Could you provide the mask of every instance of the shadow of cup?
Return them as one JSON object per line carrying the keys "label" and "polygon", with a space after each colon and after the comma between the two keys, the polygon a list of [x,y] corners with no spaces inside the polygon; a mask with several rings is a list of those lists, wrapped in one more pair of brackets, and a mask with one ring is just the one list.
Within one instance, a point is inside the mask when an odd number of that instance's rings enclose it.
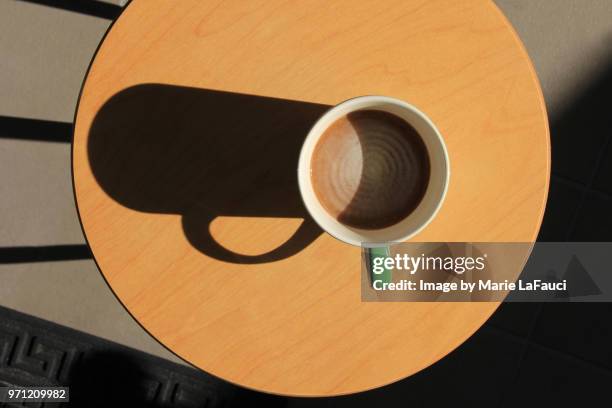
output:
{"label": "shadow of cup", "polygon": [[[137,211],[181,215],[185,236],[197,250],[219,260],[236,263],[259,263],[276,261],[296,254],[316,239],[322,232],[308,214],[302,202],[297,182],[297,166],[300,149],[309,129],[329,107],[325,105],[210,90],[154,84],[144,84],[125,89],[108,100],[96,115],[89,134],[88,145],[89,162],[97,182],[108,195],[122,205]],[[219,216],[251,217],[302,218],[302,222],[293,235],[277,248],[259,255],[246,255],[229,249],[212,237],[210,224]]]}

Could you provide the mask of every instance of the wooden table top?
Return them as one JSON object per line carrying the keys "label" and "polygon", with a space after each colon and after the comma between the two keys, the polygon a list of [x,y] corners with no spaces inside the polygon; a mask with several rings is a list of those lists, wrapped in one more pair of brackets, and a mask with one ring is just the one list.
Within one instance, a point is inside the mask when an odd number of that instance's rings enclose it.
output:
{"label": "wooden table top", "polygon": [[496,309],[499,303],[361,303],[360,298],[360,249],[343,244],[317,229],[306,215],[297,190],[297,154],[310,125],[329,106],[355,96],[374,94],[392,96],[416,105],[436,123],[446,141],[452,166],[448,195],[438,216],[414,241],[470,241],[531,242],[537,237],[547,198],[550,164],[550,147],[546,111],[538,81],[526,51],[508,21],[490,0],[387,0],[355,0],[289,2],[266,0],[245,2],[134,0],[108,32],[88,72],[77,111],[73,150],[73,173],[76,199],[83,228],[98,265],[115,294],[140,324],[166,347],[199,368],[234,383],[271,393],[315,396],[344,394],[375,388],[409,376],[441,359],[472,335]]}

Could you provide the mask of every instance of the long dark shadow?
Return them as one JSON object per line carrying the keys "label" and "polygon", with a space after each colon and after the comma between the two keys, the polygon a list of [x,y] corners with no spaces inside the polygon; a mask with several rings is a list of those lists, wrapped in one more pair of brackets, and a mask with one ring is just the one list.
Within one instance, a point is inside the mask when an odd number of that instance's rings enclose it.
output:
{"label": "long dark shadow", "polygon": [[87,15],[98,17],[110,20],[116,19],[122,12],[123,8],[120,6],[95,0],[18,0],[21,1],[28,2],[65,10]]}
{"label": "long dark shadow", "polygon": [[92,255],[90,250],[87,245],[79,244],[74,245],[33,246],[9,247],[0,247],[0,264],[30,263],[39,262],[61,261],[76,260],[91,259]]}
{"label": "long dark shadow", "polygon": [[72,123],[23,118],[3,116],[0,116],[0,138],[38,141],[62,143],[70,143],[72,136]]}
{"label": "long dark shadow", "polygon": [[[88,141],[88,157],[94,176],[108,195],[122,205],[138,211],[162,214],[181,214],[184,234],[193,247],[211,257],[234,263],[263,263],[283,259],[301,251],[321,234],[321,230],[309,216],[301,200],[297,180],[297,168],[300,149],[308,131],[328,106],[305,102],[211,90],[155,84],[141,84],[121,91],[108,100],[97,114],[91,128]],[[222,217],[265,217],[302,219],[301,226],[284,244],[266,253],[255,255],[240,254],[240,247],[229,250],[211,236],[210,227],[215,218]],[[236,237],[235,241],[248,240],[248,237]]]}

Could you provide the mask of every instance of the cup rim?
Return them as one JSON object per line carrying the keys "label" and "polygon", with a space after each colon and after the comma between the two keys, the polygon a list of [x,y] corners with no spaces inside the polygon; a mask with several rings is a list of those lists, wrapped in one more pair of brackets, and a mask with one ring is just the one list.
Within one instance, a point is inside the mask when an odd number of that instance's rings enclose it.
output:
{"label": "cup rim", "polygon": [[[310,161],[313,153],[306,154],[305,147],[313,138],[317,138],[315,144],[324,132],[320,131],[315,133],[317,127],[348,105],[364,101],[369,101],[398,106],[409,111],[419,117],[434,134],[441,150],[445,168],[443,172],[444,179],[442,189],[435,205],[423,222],[419,223],[418,227],[411,230],[407,233],[384,243],[403,242],[415,236],[428,226],[438,214],[446,198],[450,181],[450,163],[447,146],[442,135],[431,119],[422,111],[414,105],[396,98],[382,95],[364,95],[347,99],[331,107],[314,122],[303,142],[300,152],[297,169],[298,182],[301,199],[310,216],[324,232],[345,243],[356,246],[367,247],[380,246],[381,242],[373,242],[361,241],[337,234],[335,231],[331,231],[322,224],[304,196],[304,192],[307,187],[304,183],[309,182],[312,186]],[[397,225],[405,221],[414,213],[416,209],[391,226],[379,229],[367,230],[349,227],[336,220],[334,221],[344,228],[348,228],[355,231],[380,231]],[[314,187],[309,187],[314,192]],[[419,137],[423,137],[419,131]],[[315,199],[319,200],[315,193]],[[347,112],[359,110],[355,109]]]}

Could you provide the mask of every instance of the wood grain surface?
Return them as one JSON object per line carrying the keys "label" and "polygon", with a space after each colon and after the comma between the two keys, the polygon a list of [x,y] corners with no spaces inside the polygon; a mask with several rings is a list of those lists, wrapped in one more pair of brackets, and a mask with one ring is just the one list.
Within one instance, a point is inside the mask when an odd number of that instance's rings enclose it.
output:
{"label": "wood grain surface", "polygon": [[413,241],[475,241],[530,242],[537,237],[547,198],[550,161],[549,133],[543,98],[530,60],[512,27],[490,0],[403,0],[273,1],[133,0],[108,33],[89,70],[77,111],[73,151],[73,171],[76,199],[85,234],[104,277],[126,308],[153,336],[185,360],[210,373],[246,387],[281,394],[318,396],[345,394],[374,388],[407,377],[441,359],[472,335],[497,308],[498,303],[361,303],[360,298],[360,251],[320,232],[306,215],[297,191],[297,152],[310,125],[328,107],[354,96],[376,94],[399,98],[418,106],[438,125],[450,152],[451,176],[447,198],[437,218]]}

